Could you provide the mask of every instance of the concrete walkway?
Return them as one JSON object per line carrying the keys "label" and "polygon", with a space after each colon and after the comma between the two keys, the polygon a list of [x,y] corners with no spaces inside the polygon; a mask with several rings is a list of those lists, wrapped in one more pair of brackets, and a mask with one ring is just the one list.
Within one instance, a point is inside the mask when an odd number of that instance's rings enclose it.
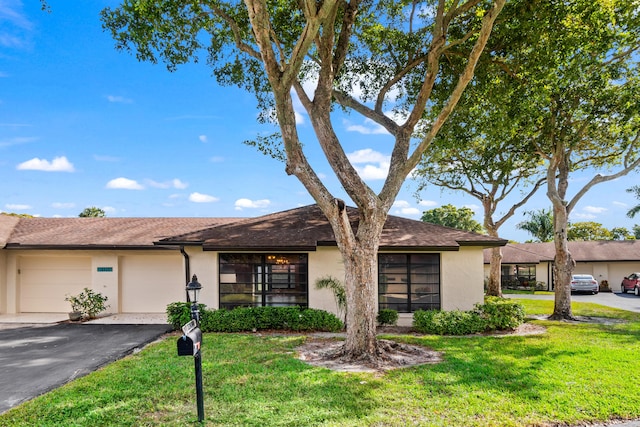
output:
{"label": "concrete walkway", "polygon": [[[67,322],[69,318],[67,313],[21,313],[19,314],[0,314],[0,329],[7,329],[27,326],[43,326]],[[139,325],[168,325],[166,313],[135,313],[133,314],[107,314],[86,322],[77,322],[77,324],[84,325],[100,324]]]}

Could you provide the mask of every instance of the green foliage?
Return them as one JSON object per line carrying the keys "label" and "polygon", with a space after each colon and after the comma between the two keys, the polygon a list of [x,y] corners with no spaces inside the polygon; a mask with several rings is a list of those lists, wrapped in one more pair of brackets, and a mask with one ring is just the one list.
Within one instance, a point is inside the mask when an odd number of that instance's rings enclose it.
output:
{"label": "green foliage", "polygon": [[96,315],[103,311],[109,306],[104,304],[108,299],[108,297],[85,287],[83,291],[80,294],[72,296],[68,296],[64,299],[71,304],[72,311],[81,313],[83,318],[91,319],[96,317]]}
{"label": "green foliage", "polygon": [[[166,310],[168,321],[174,329],[179,330],[180,328],[191,320],[191,303],[187,302],[175,302],[169,304]],[[198,304],[198,308],[201,313],[207,307],[203,304]]]}
{"label": "green foliage", "polygon": [[339,280],[331,276],[327,276],[319,279],[315,282],[316,289],[330,289],[334,295],[335,300],[338,311],[338,318],[345,319],[347,310],[346,297],[346,292],[343,283]]}
{"label": "green foliage", "polygon": [[81,217],[106,217],[106,212],[102,209],[94,206],[92,207],[88,207],[83,210],[78,216]]}
{"label": "green foliage", "polygon": [[415,330],[422,333],[440,335],[465,335],[497,330],[514,329],[524,321],[525,315],[523,306],[515,301],[498,297],[486,297],[484,304],[476,304],[475,310],[465,311],[456,310],[450,311],[426,310],[420,310],[414,313],[413,326]]}
{"label": "green foliage", "polygon": [[399,316],[397,310],[389,309],[381,309],[378,313],[377,318],[377,322],[381,325],[396,325]]}
{"label": "green foliage", "polygon": [[[637,213],[640,212],[640,204],[638,204],[630,209],[627,213],[628,218],[634,218]],[[633,194],[636,198],[640,200],[640,186],[636,185],[626,190],[628,192]]]}
{"label": "green foliage", "polygon": [[483,233],[483,228],[480,223],[473,219],[474,214],[473,210],[467,207],[458,208],[450,204],[449,204],[423,212],[421,219],[424,222],[441,225],[453,228],[479,233]]}
{"label": "green foliage", "polygon": [[529,215],[529,220],[521,222],[516,225],[516,228],[527,231],[539,242],[549,242],[553,240],[554,230],[553,214],[551,210],[542,209],[538,211],[529,211],[525,212],[525,215]]}
{"label": "green foliage", "polygon": [[486,321],[486,330],[503,330],[514,329],[524,322],[525,316],[525,311],[523,305],[513,300],[497,297],[490,296],[485,298],[485,303],[476,305],[476,309]]}
{"label": "green foliage", "polygon": [[[321,310],[296,307],[239,307],[232,310],[223,309],[215,310],[207,309],[204,304],[199,304],[200,318],[200,327],[203,332],[241,332],[263,330],[314,331],[321,331],[334,332],[343,329],[343,324],[334,314]],[[169,323],[177,330],[191,319],[189,303],[181,302],[177,302],[167,305],[167,314]]]}

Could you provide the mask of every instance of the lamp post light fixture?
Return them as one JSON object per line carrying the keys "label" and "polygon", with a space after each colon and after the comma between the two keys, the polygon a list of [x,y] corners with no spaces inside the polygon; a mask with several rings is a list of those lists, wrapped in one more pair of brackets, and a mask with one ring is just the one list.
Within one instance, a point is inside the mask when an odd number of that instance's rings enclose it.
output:
{"label": "lamp post light fixture", "polygon": [[198,305],[197,303],[202,286],[197,280],[197,276],[194,274],[190,283],[187,283],[186,290],[188,302],[191,302],[191,315],[192,323],[194,323],[192,331],[197,331],[196,337],[200,337],[200,342],[194,342],[194,345],[198,347],[194,349],[195,378],[196,384],[196,391],[197,405],[198,421],[203,423],[204,417],[203,388],[202,374],[201,343],[202,335],[199,326],[200,321]]}
{"label": "lamp post light fixture", "polygon": [[199,294],[202,286],[197,280],[197,276],[194,274],[190,283],[187,284],[186,289],[188,300],[188,302],[191,302],[191,318],[196,321],[199,326],[199,316],[199,312],[197,302],[199,298]]}

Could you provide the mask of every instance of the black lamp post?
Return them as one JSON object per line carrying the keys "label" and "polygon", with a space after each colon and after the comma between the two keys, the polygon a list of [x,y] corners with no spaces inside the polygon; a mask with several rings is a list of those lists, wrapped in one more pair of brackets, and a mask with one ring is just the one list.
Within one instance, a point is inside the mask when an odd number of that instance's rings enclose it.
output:
{"label": "black lamp post", "polygon": [[196,320],[198,327],[199,325],[199,312],[197,302],[199,298],[199,294],[202,286],[197,280],[197,276],[194,274],[190,283],[187,284],[186,289],[188,301],[192,303],[191,308],[191,318]]}
{"label": "black lamp post", "polygon": [[[200,347],[194,355],[197,403],[198,422],[203,422],[204,418],[203,387],[202,376],[202,370],[201,351]],[[197,280],[197,276],[194,274],[190,283],[186,286],[186,290],[188,298],[191,303],[191,317],[196,323],[196,327],[199,327],[199,312],[197,303],[202,285]]]}

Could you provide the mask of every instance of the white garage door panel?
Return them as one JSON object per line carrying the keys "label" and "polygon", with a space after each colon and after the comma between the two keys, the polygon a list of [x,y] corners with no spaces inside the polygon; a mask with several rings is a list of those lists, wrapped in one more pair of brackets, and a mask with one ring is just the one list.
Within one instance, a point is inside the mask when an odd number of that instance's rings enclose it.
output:
{"label": "white garage door panel", "polygon": [[70,312],[70,304],[64,299],[68,295],[78,294],[85,287],[91,287],[91,257],[25,257],[20,259],[20,312]]}
{"label": "white garage door panel", "polygon": [[170,255],[142,255],[122,257],[120,262],[121,282],[121,311],[125,313],[164,313],[169,302],[184,301],[184,285],[183,258],[178,254]]}

